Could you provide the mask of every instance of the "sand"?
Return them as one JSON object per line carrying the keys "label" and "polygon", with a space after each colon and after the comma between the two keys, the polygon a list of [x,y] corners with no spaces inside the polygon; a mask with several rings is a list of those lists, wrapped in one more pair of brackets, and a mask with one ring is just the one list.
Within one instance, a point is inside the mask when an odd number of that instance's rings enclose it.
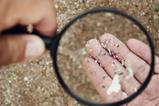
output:
{"label": "sand", "polygon": [[[3,67],[0,68],[0,105],[3,106],[82,106],[79,104],[73,99],[66,94],[61,87],[58,82],[53,71],[51,58],[50,58],[48,50],[44,55],[37,59],[30,61],[17,64],[15,64]],[[57,12],[58,30],[59,30],[72,18],[76,15],[85,10],[91,8],[98,6],[102,6],[115,7],[120,9],[134,16],[143,22],[143,23],[147,28],[151,34],[156,47],[156,53],[159,54],[159,1],[157,0],[130,0],[125,2],[125,0],[55,0],[55,6],[57,10]],[[79,80],[83,81],[83,77],[79,77]],[[137,33],[133,31],[132,31],[132,35]],[[68,60],[64,60],[64,62],[66,61]]]}

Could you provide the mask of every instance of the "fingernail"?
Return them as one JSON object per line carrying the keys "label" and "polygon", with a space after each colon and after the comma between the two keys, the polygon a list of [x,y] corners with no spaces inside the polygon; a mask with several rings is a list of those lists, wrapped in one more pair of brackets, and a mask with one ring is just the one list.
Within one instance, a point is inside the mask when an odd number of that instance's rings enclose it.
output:
{"label": "fingernail", "polygon": [[26,47],[25,52],[25,56],[26,60],[30,60],[39,56],[43,53],[45,49],[44,44],[41,40],[36,40],[32,41],[28,41]]}

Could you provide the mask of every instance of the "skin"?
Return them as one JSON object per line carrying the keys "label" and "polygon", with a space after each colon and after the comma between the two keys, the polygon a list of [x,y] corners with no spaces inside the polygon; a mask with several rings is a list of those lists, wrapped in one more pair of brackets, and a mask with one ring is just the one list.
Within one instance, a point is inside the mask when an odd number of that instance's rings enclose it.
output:
{"label": "skin", "polygon": [[[129,40],[126,45],[117,39],[113,35],[105,34],[100,38],[100,42],[106,39],[113,39],[111,40],[120,45],[119,49],[111,45],[110,42],[108,46],[110,50],[118,53],[119,51],[118,57],[125,60],[125,64],[132,67],[136,77],[132,77],[124,83],[124,77],[121,84],[123,91],[117,93],[111,94],[111,97],[105,93],[106,89],[110,86],[112,80],[113,74],[112,72],[114,67],[110,64],[112,61],[115,62],[115,67],[125,72],[125,70],[122,65],[118,60],[113,58],[109,56],[107,51],[101,48],[99,41],[94,39],[89,43],[85,46],[88,50],[90,56],[96,58],[98,51],[102,50],[105,55],[101,57],[98,62],[102,65],[95,62],[95,60],[87,56],[84,61],[84,67],[88,75],[92,81],[100,95],[107,101],[111,101],[118,100],[125,97],[133,92],[134,88],[139,87],[146,75],[149,68],[150,59],[149,48],[144,44],[134,39]],[[56,29],[56,16],[54,7],[52,7],[53,1],[51,0],[0,0],[0,32],[4,30],[12,27],[18,24],[25,25],[33,24],[34,28],[47,36],[51,36]],[[44,44],[40,38],[35,35],[27,35],[25,34],[21,36],[20,35],[12,36],[13,35],[0,36],[0,66],[18,62],[31,59],[39,56],[45,51]],[[137,105],[144,106],[154,106],[158,104],[159,98],[159,94],[155,92],[159,92],[159,88],[156,87],[159,81],[158,75],[159,71],[159,60],[157,56],[156,64],[156,68],[155,70],[156,74],[154,74],[153,78],[147,89],[137,98],[128,105],[131,106]],[[29,42],[37,42],[32,44],[31,50],[35,48],[38,49],[36,52],[34,51],[31,56],[26,56],[26,49]],[[134,61],[128,61],[132,59]],[[125,75],[128,73],[124,73]],[[97,47],[94,46],[97,45]]]}
{"label": "skin", "polygon": [[[138,88],[139,88],[142,83],[147,76],[147,75],[149,71],[151,58],[150,54],[150,50],[148,46],[142,42],[138,40],[134,39],[129,39],[126,44],[125,44],[118,39],[114,36],[110,34],[105,34],[101,36],[99,40],[93,39],[89,40],[86,45],[86,48],[88,52],[88,57],[85,58],[83,62],[83,66],[88,76],[91,80],[96,89],[106,102],[111,102],[119,100],[122,98],[126,97],[136,91],[134,90]],[[138,97],[127,105],[130,106],[157,106],[158,103],[159,105],[159,92],[159,87],[155,86],[159,83],[159,59],[156,55],[156,60],[155,73],[150,83],[143,93]],[[106,93],[112,81],[114,74],[114,70],[119,70],[124,73],[121,77],[121,86],[122,90],[117,93],[115,93],[115,92],[110,95]],[[127,67],[131,68],[134,74],[134,75],[127,79],[126,76],[128,76],[128,72],[125,67]],[[108,49],[113,52],[117,54],[117,58],[113,58],[113,56],[109,55],[108,50]],[[109,41],[104,49],[102,45],[102,43],[107,42]],[[122,65],[121,60],[125,60],[124,61],[125,66]]]}
{"label": "skin", "polygon": [[[56,17],[55,10],[53,6],[53,0],[0,0],[0,32],[4,30],[12,27],[18,24],[23,25],[29,25],[29,24],[33,25],[35,29],[47,36],[52,36],[56,29]],[[28,35],[24,34],[23,36],[19,35],[13,36],[12,35],[0,36],[0,66],[18,62],[32,59],[41,55],[44,51],[45,50],[43,41],[38,37],[35,35]],[[33,51],[33,48],[37,49]]]}

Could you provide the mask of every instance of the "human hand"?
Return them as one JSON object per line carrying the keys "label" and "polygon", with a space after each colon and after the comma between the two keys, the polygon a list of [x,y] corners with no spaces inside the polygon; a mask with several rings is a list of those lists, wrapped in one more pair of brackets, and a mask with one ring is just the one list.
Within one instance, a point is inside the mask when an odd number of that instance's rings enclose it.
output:
{"label": "human hand", "polygon": [[[86,46],[89,56],[84,59],[83,64],[84,69],[85,69],[88,76],[91,80],[93,84],[98,92],[106,102],[111,102],[119,100],[126,97],[134,92],[138,89],[145,79],[146,78],[149,71],[150,67],[151,56],[149,47],[145,44],[135,39],[129,39],[126,45],[114,36],[110,34],[105,34],[101,36],[99,41],[95,39],[92,39],[87,42]],[[157,86],[159,82],[159,59],[156,55],[156,62],[155,73],[150,83],[143,93],[139,96],[133,101],[128,104],[128,106],[155,106],[159,105],[159,87]]]}
{"label": "human hand", "polygon": [[[52,34],[56,29],[56,17],[55,10],[53,6],[53,1],[51,0],[0,0],[0,32],[4,30],[12,27],[18,24],[23,25],[33,25],[35,29],[36,29],[43,34],[49,36],[53,35]],[[11,35],[1,36],[0,34],[0,66],[2,65],[6,65],[8,64],[32,59],[39,56],[44,52],[45,48],[43,41],[38,37],[35,35],[28,35],[24,34],[26,35],[17,35],[13,36]]]}

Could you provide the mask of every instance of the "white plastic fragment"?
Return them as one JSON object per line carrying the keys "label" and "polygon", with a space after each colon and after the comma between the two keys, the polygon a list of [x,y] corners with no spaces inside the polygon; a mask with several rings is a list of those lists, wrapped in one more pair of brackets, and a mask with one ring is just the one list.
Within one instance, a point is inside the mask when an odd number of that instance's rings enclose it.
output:
{"label": "white plastic fragment", "polygon": [[104,48],[106,48],[106,44],[105,46],[104,43],[101,43],[101,46]]}
{"label": "white plastic fragment", "polygon": [[112,82],[110,86],[107,91],[108,96],[109,95],[115,92],[115,93],[119,93],[117,92],[121,91],[121,87],[120,82],[119,75],[114,75],[113,81]]}
{"label": "white plastic fragment", "polygon": [[132,68],[128,67],[127,68],[128,72],[128,76],[126,78],[128,79],[132,77],[133,77],[134,74]]}
{"label": "white plastic fragment", "polygon": [[110,56],[111,54],[112,56],[112,53],[110,49],[107,49]]}
{"label": "white plastic fragment", "polygon": [[96,61],[95,59],[95,63],[98,63],[97,59]]}

